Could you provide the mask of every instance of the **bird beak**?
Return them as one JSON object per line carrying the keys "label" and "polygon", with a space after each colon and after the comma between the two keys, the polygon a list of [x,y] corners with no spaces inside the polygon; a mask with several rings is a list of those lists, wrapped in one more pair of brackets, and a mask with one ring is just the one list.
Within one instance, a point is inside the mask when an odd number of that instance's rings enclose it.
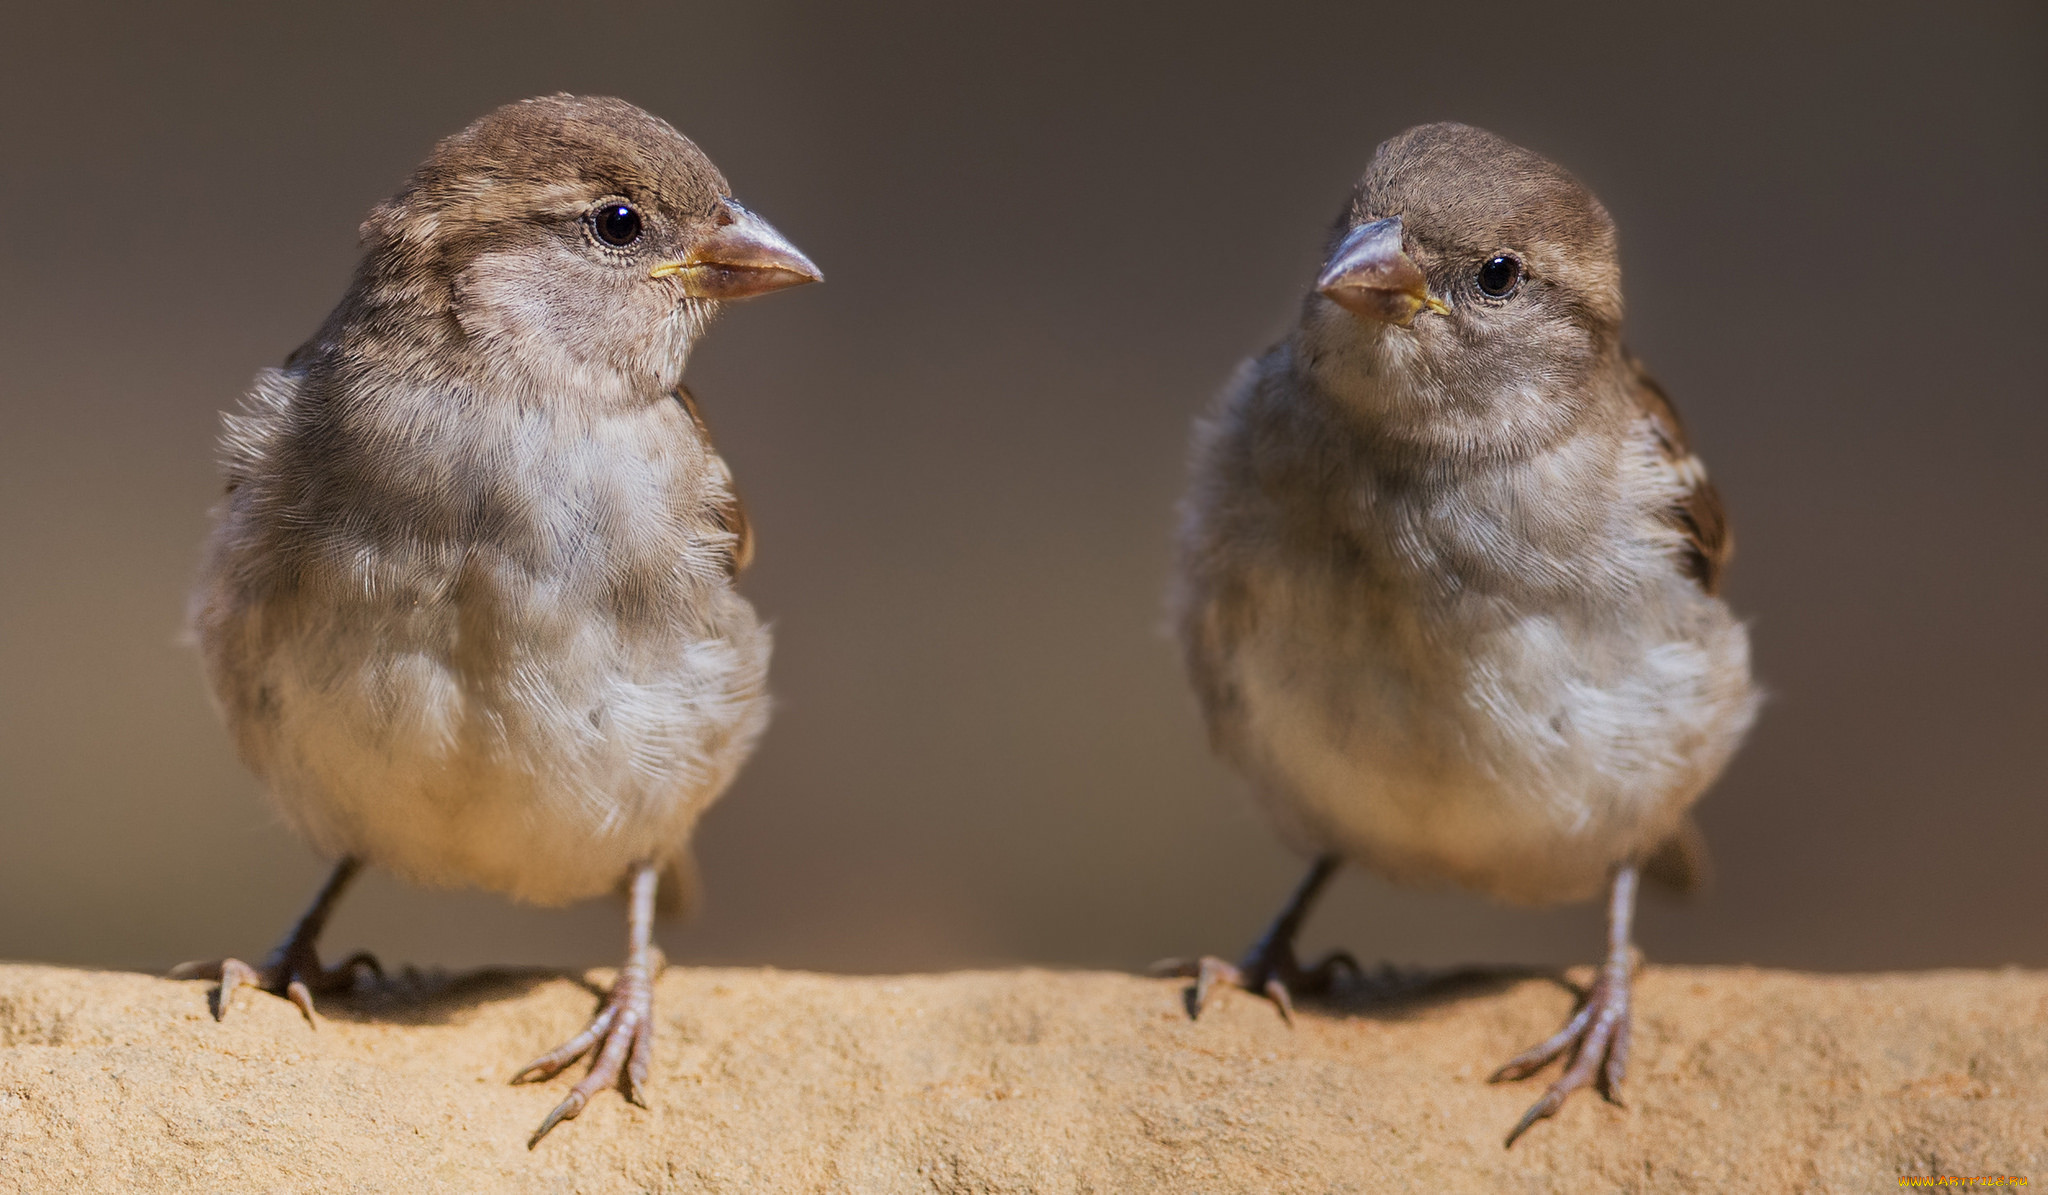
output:
{"label": "bird beak", "polygon": [[695,243],[681,260],[656,265],[649,274],[654,279],[677,277],[685,293],[697,298],[723,300],[745,298],[823,279],[821,272],[806,256],[764,220],[730,199],[722,200],[721,218],[727,221]]}
{"label": "bird beak", "polygon": [[1372,221],[1353,230],[1341,242],[1317,280],[1316,289],[1327,298],[1359,316],[1405,328],[1410,325],[1417,312],[1424,309],[1447,315],[1450,308],[1442,301],[1429,295],[1425,276],[1403,250],[1401,219],[1396,216]]}

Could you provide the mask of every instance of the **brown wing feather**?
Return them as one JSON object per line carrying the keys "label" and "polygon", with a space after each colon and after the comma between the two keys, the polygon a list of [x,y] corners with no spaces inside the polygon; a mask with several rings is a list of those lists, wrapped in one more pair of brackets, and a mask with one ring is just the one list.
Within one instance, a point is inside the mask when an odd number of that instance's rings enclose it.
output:
{"label": "brown wing feather", "polygon": [[[729,470],[721,458],[717,458],[714,446],[714,456],[724,474],[725,496],[710,512],[721,529],[733,536],[733,545],[728,567],[731,575],[736,576],[748,567],[754,555],[754,539],[752,530]],[[674,394],[680,405],[684,408],[707,445],[713,444],[710,432],[693,396],[687,388],[677,385]]]}
{"label": "brown wing feather", "polygon": [[1683,424],[1668,396],[1637,360],[1628,361],[1633,375],[1632,396],[1659,449],[1662,459],[1678,480],[1685,494],[1662,513],[1665,519],[1684,538],[1683,558],[1686,571],[1710,595],[1718,592],[1723,574],[1733,552],[1734,540],[1720,497],[1709,478],[1704,462],[1689,449]]}

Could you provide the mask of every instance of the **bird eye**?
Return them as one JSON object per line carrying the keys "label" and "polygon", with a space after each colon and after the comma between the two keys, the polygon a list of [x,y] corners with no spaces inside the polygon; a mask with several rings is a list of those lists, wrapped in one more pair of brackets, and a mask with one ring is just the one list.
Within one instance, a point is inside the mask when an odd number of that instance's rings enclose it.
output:
{"label": "bird eye", "polygon": [[1522,264],[1516,257],[1500,253],[1482,264],[1477,276],[1478,286],[1482,293],[1489,297],[1498,299],[1507,297],[1515,291],[1522,279]]}
{"label": "bird eye", "polygon": [[591,225],[597,237],[608,246],[623,249],[638,240],[642,231],[642,219],[637,210],[628,203],[610,202],[595,208],[591,217]]}

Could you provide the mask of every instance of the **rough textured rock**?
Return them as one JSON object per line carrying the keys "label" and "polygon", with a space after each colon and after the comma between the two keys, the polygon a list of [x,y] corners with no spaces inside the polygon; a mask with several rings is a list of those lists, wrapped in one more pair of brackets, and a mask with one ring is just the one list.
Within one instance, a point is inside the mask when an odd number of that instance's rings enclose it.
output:
{"label": "rough textured rock", "polygon": [[0,1191],[399,1191],[1310,1192],[1409,1190],[1878,1190],[1909,1174],[2013,1174],[2048,1182],[2048,973],[2016,972],[1820,977],[1743,969],[1652,968],[1643,973],[1626,1109],[1581,1096],[1507,1152],[1500,1138],[1541,1086],[1485,1084],[1487,1069],[1557,1027],[1574,997],[1555,979],[1504,976],[1448,982],[1309,1008],[1291,1031],[1263,1001],[1230,993],[1199,1024],[1188,1021],[1180,982],[1108,974],[1023,971],[866,979],[758,970],[672,968],[660,982],[658,1056],[645,1111],[608,1095],[529,1153],[525,1137],[571,1081],[514,1089],[504,1081],[519,1064],[582,1026],[603,976],[497,973],[394,982],[329,1003],[317,1032],[280,999],[244,996],[221,1025],[207,1015],[208,983],[20,965],[0,967]]}

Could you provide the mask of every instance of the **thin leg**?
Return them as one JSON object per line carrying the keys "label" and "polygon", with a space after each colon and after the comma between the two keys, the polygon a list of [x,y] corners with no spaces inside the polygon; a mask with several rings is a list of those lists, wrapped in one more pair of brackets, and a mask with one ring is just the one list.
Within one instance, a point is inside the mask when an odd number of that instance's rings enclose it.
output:
{"label": "thin leg", "polygon": [[531,1150],[560,1122],[576,1117],[596,1093],[623,1081],[626,1098],[644,1108],[642,1095],[651,1063],[653,982],[664,964],[660,951],[651,942],[658,874],[656,866],[648,862],[635,868],[630,891],[628,916],[629,938],[627,958],[604,1005],[584,1031],[525,1067],[511,1080],[514,1084],[548,1080],[587,1053],[596,1052],[590,1071],[545,1118],[528,1142]]}
{"label": "thin leg", "polygon": [[1585,1003],[1559,1033],[1507,1062],[1488,1081],[1521,1080],[1570,1050],[1573,1054],[1565,1072],[1518,1121],[1504,1142],[1508,1147],[1538,1120],[1552,1116],[1573,1091],[1595,1084],[1611,1102],[1619,1103],[1618,1090],[1625,1074],[1631,1029],[1632,920],[1638,879],[1638,866],[1631,864],[1618,868],[1613,879],[1609,913],[1608,957]]}
{"label": "thin leg", "polygon": [[381,968],[373,956],[359,951],[332,969],[323,968],[317,955],[317,942],[340,895],[361,871],[361,861],[351,855],[340,860],[302,917],[259,970],[233,957],[210,962],[180,964],[169,973],[173,979],[210,978],[219,980],[213,1010],[216,1020],[224,1019],[232,998],[243,986],[286,997],[302,1011],[309,1024],[317,1026],[312,997],[352,988],[358,967],[382,976]]}
{"label": "thin leg", "polygon": [[1294,1016],[1292,991],[1311,993],[1328,990],[1339,970],[1361,971],[1355,959],[1345,951],[1333,952],[1311,968],[1303,969],[1294,953],[1294,941],[1311,906],[1342,863],[1337,855],[1326,855],[1317,859],[1272,924],[1236,965],[1211,955],[1192,960],[1168,960],[1154,967],[1155,972],[1196,978],[1191,1011],[1197,1018],[1207,1007],[1219,983],[1261,994],[1272,1000],[1290,1025]]}

